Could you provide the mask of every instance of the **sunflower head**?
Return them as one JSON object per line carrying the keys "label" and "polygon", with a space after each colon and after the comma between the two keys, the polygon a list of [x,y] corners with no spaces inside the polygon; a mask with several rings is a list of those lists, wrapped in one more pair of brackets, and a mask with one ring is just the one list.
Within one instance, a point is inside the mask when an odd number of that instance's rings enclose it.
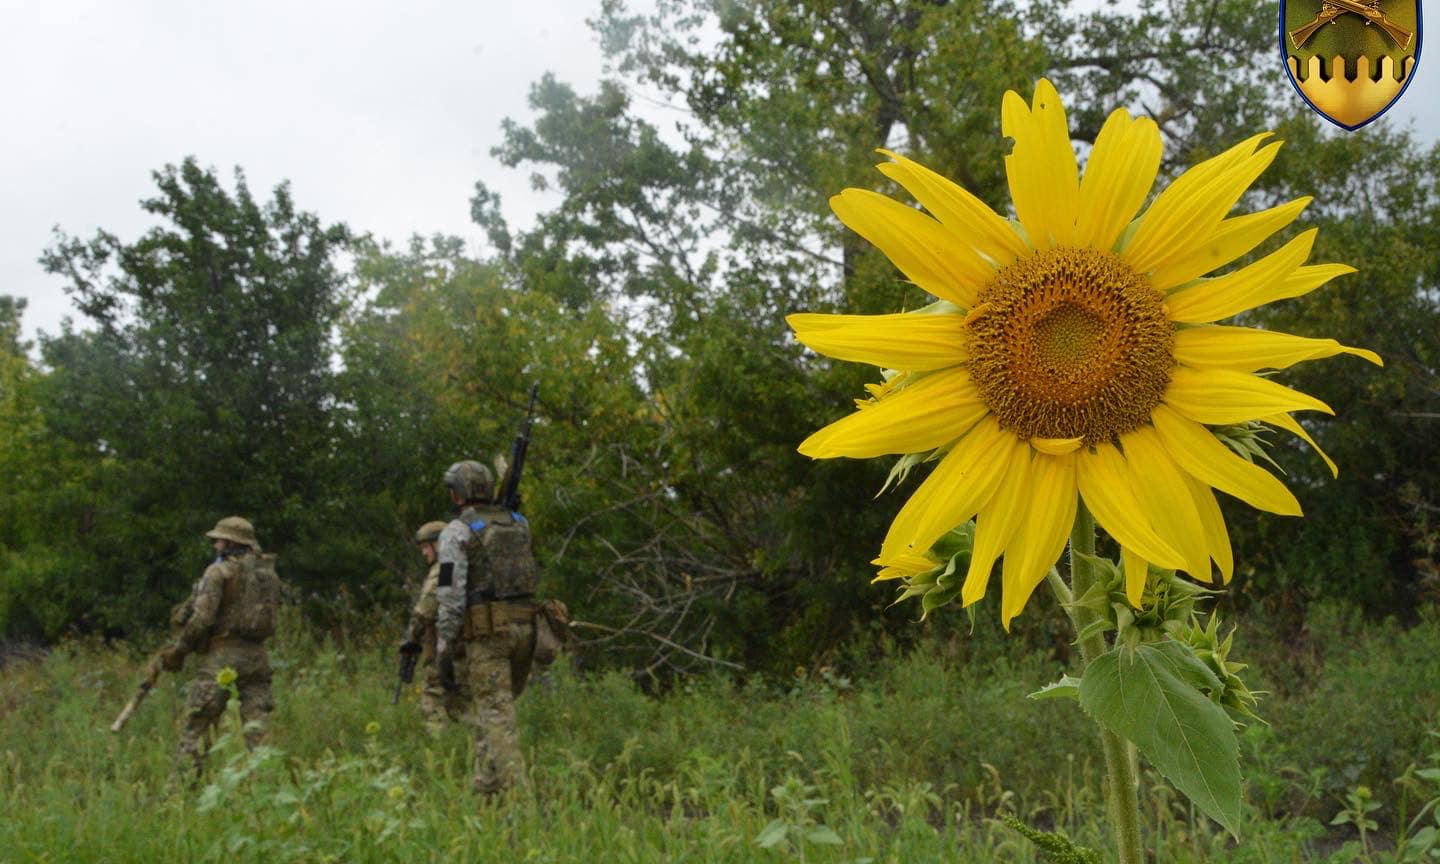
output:
{"label": "sunflower head", "polygon": [[[1317,232],[1305,231],[1263,257],[1239,267],[1237,262],[1296,219],[1310,199],[1303,198],[1261,212],[1230,215],[1247,189],[1275,157],[1280,145],[1259,134],[1188,170],[1152,197],[1162,151],[1157,125],[1117,108],[1100,131],[1081,175],[1058,92],[1042,79],[1029,102],[1010,91],[1001,104],[1001,132],[1015,142],[1004,162],[1015,216],[1002,217],[962,187],[889,150],[878,170],[915,196],[919,209],[868,190],[846,189],[830,201],[840,220],[881,249],[905,277],[938,299],[918,312],[884,315],[790,315],[798,340],[824,355],[879,366],[885,377],[855,411],[809,436],[799,449],[814,458],[899,456],[894,481],[926,461],[936,465],[902,508],[880,546],[881,579],[900,578],[912,589],[954,579],[967,606],[984,596],[994,563],[1003,557],[1001,616],[1007,626],[1062,552],[1080,500],[1121,547],[1126,599],[1140,604],[1150,566],[1185,571],[1197,580],[1230,579],[1233,560],[1215,488],[1271,512],[1299,516],[1299,504],[1281,482],[1236,447],[1235,430],[1276,427],[1313,442],[1291,413],[1330,407],[1255,373],[1348,352],[1379,364],[1376,354],[1334,342],[1217,323],[1266,303],[1304,294],[1353,269],[1341,264],[1306,265]],[[936,542],[973,519],[973,547],[963,579]]]}
{"label": "sunflower head", "polygon": [[1116,255],[1091,248],[1052,248],[1034,253],[1000,269],[979,294],[967,322],[969,371],[985,403],[993,410],[1000,425],[1023,439],[1080,439],[1087,444],[1110,441],[1146,423],[1163,396],[1173,364],[1174,327],[1165,315],[1163,296]]}

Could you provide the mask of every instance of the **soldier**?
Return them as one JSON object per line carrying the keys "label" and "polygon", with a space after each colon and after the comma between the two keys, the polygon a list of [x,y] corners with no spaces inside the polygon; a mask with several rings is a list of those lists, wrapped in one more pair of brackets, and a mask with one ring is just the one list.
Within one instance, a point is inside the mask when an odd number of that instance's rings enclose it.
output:
{"label": "soldier", "polygon": [[[408,633],[409,645],[419,645],[421,661],[425,668],[420,702],[427,728],[432,735],[438,734],[447,720],[460,720],[465,707],[463,689],[449,690],[444,686],[435,660],[437,601],[435,592],[439,570],[437,543],[446,523],[442,521],[431,521],[420,527],[416,532],[415,540],[429,568],[412,611]],[[452,659],[453,669],[458,679],[463,679],[462,658],[457,651]]]}
{"label": "soldier", "polygon": [[274,567],[274,555],[262,555],[252,524],[244,518],[233,516],[221,519],[205,536],[210,538],[217,557],[196,584],[189,600],[176,610],[175,621],[182,628],[175,642],[161,650],[158,657],[164,669],[179,672],[188,654],[195,653],[202,657],[196,676],[189,684],[185,716],[177,750],[177,764],[187,758],[193,763],[197,778],[202,773],[211,730],[224,714],[230,690],[216,681],[218,673],[227,666],[234,670],[246,745],[252,749],[265,734],[267,714],[272,710],[271,673],[263,641],[274,633],[281,589]]}
{"label": "soldier", "polygon": [[[438,544],[439,568],[437,576],[437,668],[446,687],[462,690],[467,705],[462,718],[475,733],[474,790],[491,796],[528,779],[519,742],[513,698],[527,673],[534,639],[534,595],[537,578],[528,526],[521,515],[493,504],[494,480],[489,468],[473,460],[453,464],[443,476],[452,501],[461,511],[441,532]],[[461,644],[465,657],[463,669],[454,663]]]}

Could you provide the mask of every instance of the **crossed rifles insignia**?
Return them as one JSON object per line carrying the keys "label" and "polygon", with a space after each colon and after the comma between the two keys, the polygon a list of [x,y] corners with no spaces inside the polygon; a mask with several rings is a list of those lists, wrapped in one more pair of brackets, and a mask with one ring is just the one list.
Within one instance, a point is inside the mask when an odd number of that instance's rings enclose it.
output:
{"label": "crossed rifles insignia", "polygon": [[1280,0],[1280,42],[1288,77],[1299,95],[1315,111],[1345,130],[1356,130],[1378,118],[1399,99],[1413,77],[1421,40],[1421,0]]}
{"label": "crossed rifles insignia", "polygon": [[1409,48],[1414,35],[1413,31],[1405,29],[1392,21],[1379,7],[1379,0],[1324,0],[1320,10],[1313,20],[1300,27],[1290,31],[1289,35],[1295,49],[1300,50],[1310,41],[1317,31],[1347,12],[1366,18],[1365,26],[1373,25],[1386,36],[1402,51]]}

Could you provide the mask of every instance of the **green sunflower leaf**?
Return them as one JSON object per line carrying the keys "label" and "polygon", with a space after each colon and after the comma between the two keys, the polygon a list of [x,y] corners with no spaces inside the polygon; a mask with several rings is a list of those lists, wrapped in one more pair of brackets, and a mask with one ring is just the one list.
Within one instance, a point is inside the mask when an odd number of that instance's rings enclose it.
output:
{"label": "green sunflower leaf", "polygon": [[1213,681],[1214,675],[1183,646],[1169,642],[1111,651],[1097,658],[1085,669],[1079,687],[1081,708],[1109,730],[1131,741],[1162,775],[1209,816],[1238,838],[1241,796],[1241,779],[1234,726],[1224,710],[1197,688],[1196,683]]}
{"label": "green sunflower leaf", "polygon": [[1080,680],[1067,674],[1058,681],[1050,684],[1035,692],[1028,694],[1029,699],[1036,700],[1058,698],[1068,698],[1078,700],[1080,696]]}

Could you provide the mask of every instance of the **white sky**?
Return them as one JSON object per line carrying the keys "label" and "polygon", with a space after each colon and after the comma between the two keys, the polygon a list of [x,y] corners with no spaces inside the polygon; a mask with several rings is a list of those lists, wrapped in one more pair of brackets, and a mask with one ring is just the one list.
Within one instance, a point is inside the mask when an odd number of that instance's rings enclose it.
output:
{"label": "white sky", "polygon": [[[24,334],[57,333],[62,316],[74,313],[58,279],[45,274],[35,260],[50,243],[52,225],[87,240],[100,227],[132,241],[150,224],[137,203],[155,192],[150,172],[191,155],[217,170],[228,186],[234,166],[244,167],[252,192],[264,201],[277,183],[288,178],[298,207],[401,244],[412,234],[457,234],[480,249],[481,233],[469,221],[469,197],[478,178],[500,193],[509,222],[524,226],[553,201],[530,191],[527,171],[504,169],[490,155],[505,117],[528,120],[528,87],[548,70],[583,93],[593,92],[603,58],[584,20],[597,14],[600,0],[396,0],[289,0],[187,0],[0,0],[0,238],[0,293],[28,297]],[[1440,60],[1427,58],[1403,100],[1386,118],[1392,123],[1415,119],[1426,144],[1440,138]]]}

